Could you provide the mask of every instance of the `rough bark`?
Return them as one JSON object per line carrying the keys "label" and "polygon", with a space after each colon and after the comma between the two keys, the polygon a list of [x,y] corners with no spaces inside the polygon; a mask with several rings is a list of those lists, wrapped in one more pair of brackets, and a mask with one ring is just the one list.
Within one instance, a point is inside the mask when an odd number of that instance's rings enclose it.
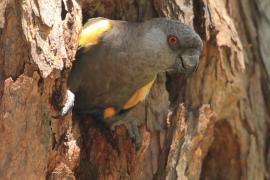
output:
{"label": "rough bark", "polygon": [[[234,1],[230,0],[201,0],[197,1],[185,0],[136,0],[132,1],[124,0],[81,0],[78,5],[75,0],[52,1],[48,0],[2,0],[0,4],[0,135],[2,142],[0,149],[0,179],[202,179],[269,179],[270,153],[269,147],[270,99],[270,65],[269,60],[270,52],[267,47],[270,42],[270,14],[267,10],[270,6],[267,0]],[[196,73],[189,77],[177,74],[161,74],[146,101],[133,110],[133,115],[140,120],[140,133],[143,139],[142,148],[136,150],[124,127],[117,127],[116,132],[111,132],[93,119],[86,117],[78,117],[74,114],[61,119],[53,118],[60,106],[64,96],[65,82],[75,54],[78,36],[81,26],[81,10],[84,19],[100,16],[131,21],[140,21],[159,16],[165,16],[177,19],[193,27],[202,37],[204,44],[199,67]]]}
{"label": "rough bark", "polygon": [[1,139],[0,154],[0,175],[1,179],[45,179],[48,172],[48,166],[51,162],[49,157],[51,153],[55,148],[55,144],[54,140],[56,136],[52,130],[52,116],[54,112],[52,104],[53,100],[53,93],[57,88],[56,83],[62,79],[61,72],[64,66],[68,67],[76,51],[77,38],[81,23],[80,18],[79,7],[75,1],[34,1],[30,0],[22,1],[5,0],[1,1],[0,54],[0,77],[1,89],[0,112],[0,124],[1,129],[0,134]]}

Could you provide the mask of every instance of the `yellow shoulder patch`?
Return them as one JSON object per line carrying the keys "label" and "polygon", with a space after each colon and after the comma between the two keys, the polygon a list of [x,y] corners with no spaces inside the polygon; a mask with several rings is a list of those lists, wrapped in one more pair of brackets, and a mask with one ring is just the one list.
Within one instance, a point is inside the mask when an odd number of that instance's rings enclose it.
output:
{"label": "yellow shoulder patch", "polygon": [[148,94],[155,80],[155,77],[154,79],[136,91],[126,103],[123,107],[124,110],[131,108],[137,105],[139,102],[144,100]]}
{"label": "yellow shoulder patch", "polygon": [[108,31],[112,28],[112,25],[110,21],[105,19],[104,19],[97,21],[83,28],[82,33],[81,31],[79,42],[79,46],[84,47],[86,47],[97,44],[104,33]]}

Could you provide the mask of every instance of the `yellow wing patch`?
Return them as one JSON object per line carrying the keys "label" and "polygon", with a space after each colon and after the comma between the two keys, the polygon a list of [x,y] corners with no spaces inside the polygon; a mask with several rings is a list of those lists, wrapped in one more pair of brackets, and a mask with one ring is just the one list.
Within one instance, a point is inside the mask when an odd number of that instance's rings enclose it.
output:
{"label": "yellow wing patch", "polygon": [[125,110],[130,108],[136,106],[139,102],[144,100],[148,94],[155,80],[155,77],[154,79],[136,91],[126,103],[123,108]]}
{"label": "yellow wing patch", "polygon": [[83,29],[80,35],[79,44],[79,46],[86,47],[97,44],[104,33],[108,31],[112,28],[112,25],[110,21],[105,19],[103,19],[101,20],[96,22],[84,28]]}
{"label": "yellow wing patch", "polygon": [[[155,77],[154,79],[136,91],[126,103],[123,108],[123,110],[126,110],[135,106],[141,101],[143,101],[146,97],[150,90],[155,80]],[[103,112],[103,118],[106,119],[110,118],[116,115],[117,113],[116,109],[112,107],[107,107]]]}

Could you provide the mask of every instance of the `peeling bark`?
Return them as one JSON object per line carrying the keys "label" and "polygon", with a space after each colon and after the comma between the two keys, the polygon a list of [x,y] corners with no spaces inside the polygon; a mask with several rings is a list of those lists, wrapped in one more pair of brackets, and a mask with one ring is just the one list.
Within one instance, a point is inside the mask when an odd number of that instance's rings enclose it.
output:
{"label": "peeling bark", "polygon": [[[62,6],[60,1],[7,1],[1,2],[0,57],[0,82],[1,86],[0,115],[0,124],[1,130],[0,135],[2,144],[0,150],[0,175],[1,179],[45,179],[47,172],[48,157],[53,146],[53,134],[50,126],[54,110],[51,104],[55,81],[61,74],[64,64],[72,61],[69,54],[73,52],[73,57],[76,50],[76,42],[79,31],[81,22],[80,19],[79,8],[75,1],[66,1],[72,4],[72,9],[67,10],[68,15],[65,19],[61,19]],[[74,48],[66,47],[65,43],[68,38],[73,39]],[[68,25],[70,31],[64,34],[64,27]]]}
{"label": "peeling bark", "polygon": [[[122,0],[96,1],[80,0],[78,5],[75,0],[52,1],[48,0],[2,0],[0,4],[0,135],[2,142],[0,149],[0,179],[134,179],[259,179],[269,179],[270,153],[269,147],[270,99],[270,89],[269,76],[270,72],[268,43],[270,45],[269,24],[270,15],[267,10],[270,4],[267,0],[250,0],[246,1],[218,0],[178,0],[154,1],[138,0],[132,1]],[[120,19],[132,21],[140,21],[159,16],[164,16],[178,19],[194,28],[205,41],[198,70],[190,78],[182,75],[164,74],[159,75],[158,79],[145,102],[136,107],[132,112],[134,117],[140,120],[140,133],[143,139],[142,148],[136,150],[124,127],[117,127],[115,132],[111,132],[95,120],[88,117],[79,117],[73,114],[61,119],[53,119],[61,104],[64,96],[66,79],[76,52],[78,35],[81,28],[81,10],[84,22],[87,18],[101,16],[113,19]]]}

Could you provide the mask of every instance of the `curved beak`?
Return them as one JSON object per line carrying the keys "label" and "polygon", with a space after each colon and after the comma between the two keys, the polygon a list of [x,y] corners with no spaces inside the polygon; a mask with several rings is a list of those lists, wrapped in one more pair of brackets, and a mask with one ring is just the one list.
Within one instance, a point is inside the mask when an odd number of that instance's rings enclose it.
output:
{"label": "curved beak", "polygon": [[174,65],[167,69],[167,71],[182,73],[187,74],[185,75],[190,75],[197,70],[199,63],[199,55],[191,55],[193,56],[185,55],[180,55],[176,57],[176,60]]}
{"label": "curved beak", "polygon": [[188,75],[189,75],[197,70],[199,62],[199,56],[197,55],[190,56],[186,55],[184,55],[180,56],[180,57],[182,65],[183,69],[182,67],[182,72]]}

